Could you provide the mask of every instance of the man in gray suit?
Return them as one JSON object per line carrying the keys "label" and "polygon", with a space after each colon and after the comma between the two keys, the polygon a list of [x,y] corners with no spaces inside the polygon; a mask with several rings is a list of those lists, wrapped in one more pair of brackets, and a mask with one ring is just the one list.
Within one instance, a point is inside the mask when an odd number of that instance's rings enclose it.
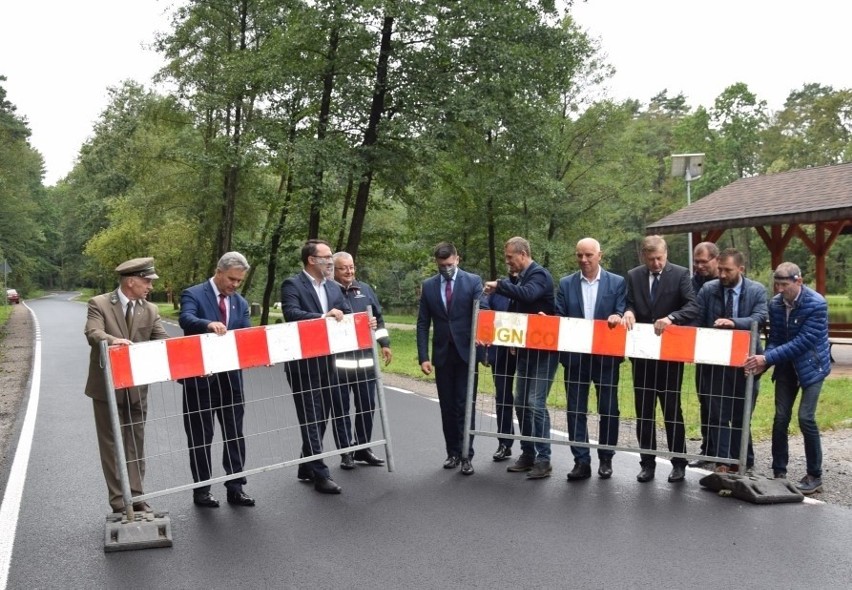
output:
{"label": "man in gray suit", "polygon": [[[100,456],[109,495],[109,502],[113,512],[124,512],[125,508],[115,452],[115,440],[111,424],[104,373],[101,363],[100,343],[105,340],[109,346],[123,346],[135,343],[167,338],[156,306],[145,299],[153,288],[153,280],[159,278],[155,271],[153,258],[136,258],[120,264],[115,270],[121,276],[117,290],[89,299],[85,335],[91,347],[88,378],[84,393],[92,399]],[[147,410],[147,386],[116,390],[119,420],[122,426],[122,442],[127,464],[131,494],[135,496],[143,494],[143,482],[145,470],[144,427]],[[146,502],[133,504],[133,509],[137,511],[150,510]]]}

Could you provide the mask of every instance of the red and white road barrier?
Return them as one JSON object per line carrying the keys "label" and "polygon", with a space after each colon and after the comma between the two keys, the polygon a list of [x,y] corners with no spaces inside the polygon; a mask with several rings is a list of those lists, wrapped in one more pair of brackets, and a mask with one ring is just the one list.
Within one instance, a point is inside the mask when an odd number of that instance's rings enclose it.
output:
{"label": "red and white road barrier", "polygon": [[367,312],[347,315],[339,322],[331,317],[233,330],[221,336],[211,333],[138,343],[128,346],[115,346],[108,348],[114,386],[118,389],[260,366],[267,366],[289,361],[325,356],[337,353],[372,348],[372,339]]}
{"label": "red and white road barrier", "polygon": [[570,352],[728,366],[742,366],[749,354],[750,331],[674,326],[667,327],[661,336],[655,335],[652,324],[635,324],[632,331],[620,326],[610,329],[605,320],[592,320],[480,310],[478,318],[476,340],[480,344]]}

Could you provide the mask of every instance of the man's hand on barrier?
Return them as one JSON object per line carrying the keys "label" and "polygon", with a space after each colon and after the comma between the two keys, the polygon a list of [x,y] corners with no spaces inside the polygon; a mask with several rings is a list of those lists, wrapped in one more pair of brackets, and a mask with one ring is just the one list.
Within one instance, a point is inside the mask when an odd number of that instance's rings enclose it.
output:
{"label": "man's hand on barrier", "polygon": [[381,354],[384,360],[385,366],[389,365],[392,360],[392,350],[388,347],[381,347]]}
{"label": "man's hand on barrier", "polygon": [[625,329],[632,330],[635,323],[635,317],[632,311],[627,310],[621,319],[621,323],[627,328]]}
{"label": "man's hand on barrier", "polygon": [[758,375],[764,372],[767,368],[766,360],[764,355],[755,355],[747,358],[744,368],[746,375],[755,374],[753,375]]}
{"label": "man's hand on barrier", "polygon": [[431,374],[433,369],[430,361],[424,361],[421,365],[421,370],[425,375],[429,375]]}
{"label": "man's hand on barrier", "polygon": [[667,316],[663,318],[657,319],[654,323],[655,334],[659,336],[664,332],[667,327],[673,323]]}
{"label": "man's hand on barrier", "polygon": [[330,310],[326,313],[324,317],[332,317],[339,322],[343,320],[345,314],[340,310],[335,308]]}
{"label": "man's hand on barrier", "polygon": [[607,320],[608,328],[612,329],[616,327],[621,324],[622,320],[621,316],[617,314],[611,314]]}
{"label": "man's hand on barrier", "polygon": [[118,345],[125,346],[133,344],[131,340],[119,338],[115,338],[110,345]]}
{"label": "man's hand on barrier", "polygon": [[376,330],[377,328],[377,320],[374,316],[369,319],[369,325],[372,330]]}
{"label": "man's hand on barrier", "polygon": [[213,332],[218,335],[224,335],[227,331],[226,325],[221,322],[211,322],[208,326],[207,330]]}
{"label": "man's hand on barrier", "polygon": [[726,318],[719,318],[714,321],[714,328],[731,329],[735,327],[733,320]]}

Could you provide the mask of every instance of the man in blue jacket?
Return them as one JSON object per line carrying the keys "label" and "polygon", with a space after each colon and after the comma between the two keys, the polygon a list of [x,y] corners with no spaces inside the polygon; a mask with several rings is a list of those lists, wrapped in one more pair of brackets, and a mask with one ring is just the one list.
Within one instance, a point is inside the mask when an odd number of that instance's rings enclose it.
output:
{"label": "man in blue jacket", "polygon": [[[224,443],[222,461],[226,474],[243,472],[245,453],[245,440],[243,436],[244,403],[242,374],[239,369],[208,376],[190,378],[183,380],[184,394],[183,404],[185,429],[189,445],[191,471],[195,482],[211,479],[211,446],[214,430],[214,417],[219,419]],[[244,256],[237,252],[227,252],[219,259],[214,276],[210,279],[187,289],[182,293],[179,323],[185,335],[212,333],[222,336],[230,329],[246,328],[250,326],[248,303],[237,291],[250,267]],[[243,476],[225,482],[228,503],[243,506],[255,506],[255,500],[245,494],[242,487],[247,482]],[[211,493],[209,484],[194,488],[194,503],[199,506],[211,508],[219,507],[219,503]]]}
{"label": "man in blue jacket", "polygon": [[770,332],[765,354],[750,357],[745,366],[745,370],[760,373],[774,365],[773,381],[775,381],[775,413],[772,438],[772,467],[775,478],[786,478],[788,458],[788,428],[795,400],[800,388],[802,393],[798,413],[798,423],[804,439],[807,473],[796,486],[802,493],[808,495],[822,491],[822,457],[820,436],[815,416],[819,396],[824,380],[831,371],[828,332],[828,310],[826,301],[821,295],[804,285],[800,268],[793,263],[786,262],[779,264],[773,276],[775,294],[769,305]]}
{"label": "man in blue jacket", "polygon": [[[514,282],[508,278],[486,282],[485,294],[498,293],[512,300],[508,311],[512,313],[553,315],[555,311],[553,278],[549,272],[532,259],[530,242],[522,237],[512,237],[504,245],[504,257],[509,273],[518,277]],[[518,348],[517,353],[515,407],[522,435],[526,437],[550,439],[550,419],[547,407],[547,400],[558,365],[559,357],[557,352],[531,348]],[[527,472],[527,479],[541,479],[551,476],[551,443],[525,441],[521,440],[521,453],[513,464],[506,469],[510,472]]]}
{"label": "man in blue jacket", "polygon": [[[597,392],[597,412],[599,416],[599,441],[601,445],[617,446],[619,430],[618,388],[620,368],[623,357],[563,352],[560,359],[564,367],[564,378],[568,407],[567,411],[569,436],[571,441],[588,442],[587,416],[590,387],[593,382]],[[592,238],[584,238],[577,243],[576,256],[580,270],[561,279],[556,296],[556,312],[558,316],[607,321],[610,328],[619,325],[626,308],[626,283],[622,277],[604,270],[600,265],[602,254],[599,242]],[[568,481],[578,481],[591,477],[591,455],[588,447],[570,446],[576,463],[567,476]],[[599,449],[599,477],[606,479],[611,477],[613,450]]]}
{"label": "man in blue jacket", "polygon": [[[698,325],[702,327],[724,329],[750,330],[752,322],[756,322],[760,330],[766,322],[768,315],[766,290],[763,285],[744,276],[745,266],[744,254],[730,247],[719,254],[717,264],[719,278],[706,282],[698,292],[697,300],[700,310]],[[707,445],[702,454],[723,458],[738,459],[740,455],[746,388],[746,375],[740,367],[709,365],[696,365],[699,396],[704,399],[708,409],[707,426]],[[749,435],[745,469],[750,471],[754,464],[754,454],[751,436]],[[753,383],[752,410],[757,397],[760,381],[756,378]],[[715,467],[716,472],[725,473],[732,469],[725,463],[717,463]],[[763,351],[758,341],[758,352]]]}

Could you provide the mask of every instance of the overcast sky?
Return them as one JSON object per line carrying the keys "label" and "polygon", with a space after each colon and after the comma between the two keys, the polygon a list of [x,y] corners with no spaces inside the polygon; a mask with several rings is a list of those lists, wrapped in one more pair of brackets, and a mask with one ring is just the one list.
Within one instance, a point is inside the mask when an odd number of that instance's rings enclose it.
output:
{"label": "overcast sky", "polygon": [[[812,81],[840,88],[852,88],[852,70],[847,63],[850,55],[848,36],[852,5],[841,0],[719,0],[701,3],[687,0],[576,0],[573,12],[578,23],[601,42],[602,48],[618,72],[608,85],[614,98],[635,98],[645,102],[665,87],[671,97],[683,91],[689,105],[711,107],[715,98],[729,85],[741,81],[774,109],[780,108],[790,91]],[[82,143],[90,136],[92,125],[107,104],[107,88],[130,78],[146,84],[162,63],[158,55],[144,46],[152,42],[156,31],[166,30],[169,22],[164,14],[172,0],[7,0],[2,7],[3,30],[0,36],[0,75],[5,75],[8,98],[31,125],[31,144],[44,155],[47,171],[46,184],[53,184],[70,171]]]}

